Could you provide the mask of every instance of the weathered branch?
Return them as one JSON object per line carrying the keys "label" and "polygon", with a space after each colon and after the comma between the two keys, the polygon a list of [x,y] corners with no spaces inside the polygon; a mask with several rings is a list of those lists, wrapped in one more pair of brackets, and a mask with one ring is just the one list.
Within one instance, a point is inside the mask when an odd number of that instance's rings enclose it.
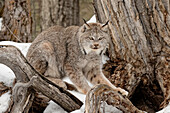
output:
{"label": "weathered branch", "polygon": [[14,106],[12,108],[11,113],[24,113],[22,112],[28,113],[29,109],[30,108],[26,106],[29,106],[31,103],[31,106],[34,98],[34,91],[31,91],[31,86],[33,82],[36,78],[38,76],[34,76],[29,82],[25,83],[20,82],[16,83],[13,89],[12,94],[14,104],[13,104]]}
{"label": "weathered branch", "polygon": [[[69,112],[80,108],[82,104],[83,103],[79,100],[73,95],[68,92],[62,88],[53,83],[47,79],[45,78],[40,74],[30,65],[22,54],[18,49],[13,46],[0,46],[0,63],[2,63],[8,66],[12,69],[16,76],[17,80],[19,80],[22,82],[28,82],[24,85],[20,85],[16,86],[16,88],[22,86],[23,91],[26,87],[26,89],[28,92],[28,88],[27,87],[30,86],[35,90],[40,92],[58,104],[64,109]],[[28,83],[29,79],[33,80],[29,82]],[[28,96],[28,94],[25,95]]]}
{"label": "weathered branch", "polygon": [[5,86],[3,82],[0,82],[0,96],[5,93],[10,89],[9,87]]}
{"label": "weathered branch", "polygon": [[[106,102],[107,102],[107,104],[111,105],[118,108],[119,109],[125,113],[144,113],[144,112],[135,107],[128,99],[128,98],[122,96],[122,95],[115,91],[113,89],[106,85],[100,84],[102,85],[98,85],[91,89],[88,93],[86,97],[86,108],[85,106],[86,113],[101,113],[101,108],[102,110],[101,105]],[[105,105],[103,108],[103,110],[105,109]],[[102,111],[104,112],[106,111]]]}

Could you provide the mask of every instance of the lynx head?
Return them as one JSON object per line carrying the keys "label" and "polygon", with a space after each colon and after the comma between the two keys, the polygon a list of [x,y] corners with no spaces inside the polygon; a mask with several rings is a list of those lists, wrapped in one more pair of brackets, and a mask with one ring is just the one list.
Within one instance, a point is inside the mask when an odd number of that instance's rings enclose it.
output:
{"label": "lynx head", "polygon": [[109,46],[110,36],[108,32],[108,22],[106,22],[106,24],[102,25],[104,24],[96,23],[88,23],[87,25],[86,21],[84,25],[80,27],[78,34],[78,38],[79,44],[81,49],[84,54],[88,54],[92,52],[98,54],[103,54]]}

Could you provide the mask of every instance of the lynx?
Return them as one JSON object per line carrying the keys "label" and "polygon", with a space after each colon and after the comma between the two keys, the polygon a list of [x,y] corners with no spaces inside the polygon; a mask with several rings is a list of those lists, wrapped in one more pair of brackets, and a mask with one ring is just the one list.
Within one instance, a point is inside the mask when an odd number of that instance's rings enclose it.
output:
{"label": "lynx", "polygon": [[27,59],[36,70],[43,75],[51,80],[56,79],[60,81],[64,76],[68,76],[74,84],[79,92],[86,94],[91,88],[88,83],[87,80],[94,85],[99,84],[104,84],[108,85],[117,91],[123,93],[121,94],[125,95],[129,94],[123,89],[117,88],[106,78],[102,72],[102,59],[106,50],[110,47],[111,41],[110,37],[108,33],[108,21],[105,25],[98,23],[86,23],[80,27],[76,26],[72,26],[65,28],[58,26],[54,26],[44,31],[38,35],[31,45],[28,51],[27,55]]}

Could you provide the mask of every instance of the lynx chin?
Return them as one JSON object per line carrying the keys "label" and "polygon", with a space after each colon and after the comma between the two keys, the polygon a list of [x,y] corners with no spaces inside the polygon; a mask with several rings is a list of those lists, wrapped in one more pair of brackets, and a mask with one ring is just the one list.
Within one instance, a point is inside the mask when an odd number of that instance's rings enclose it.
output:
{"label": "lynx chin", "polygon": [[105,25],[98,23],[91,23],[87,24],[85,21],[85,24],[80,27],[76,26],[71,26],[66,28],[59,26],[54,26],[44,31],[40,34],[37,37],[33,42],[28,51],[27,55],[27,59],[36,70],[50,80],[54,81],[54,82],[63,87],[65,87],[65,83],[61,80],[64,76],[68,76],[74,84],[79,92],[86,94],[91,88],[88,84],[87,80],[94,85],[99,84],[105,84],[111,86],[115,90],[120,92],[124,95],[128,95],[128,92],[121,88],[117,88],[106,78],[102,72],[102,58],[107,49],[112,47],[110,36],[108,32],[108,21]]}

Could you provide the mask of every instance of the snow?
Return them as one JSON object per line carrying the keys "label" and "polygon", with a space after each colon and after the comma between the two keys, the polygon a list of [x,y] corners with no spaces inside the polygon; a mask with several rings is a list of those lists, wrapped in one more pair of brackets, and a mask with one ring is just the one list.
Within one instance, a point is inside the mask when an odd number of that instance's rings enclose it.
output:
{"label": "snow", "polygon": [[66,113],[68,112],[64,111],[64,109],[63,109],[58,105],[52,101],[50,101],[49,104],[45,110],[44,113]]}
{"label": "snow", "polygon": [[[15,77],[15,76],[13,72],[10,68],[3,64],[0,64],[0,82],[4,82],[5,85],[9,87],[12,87],[13,81]],[[2,41],[1,40],[0,45],[13,45],[17,47],[22,52],[25,57],[26,55],[26,54],[30,45],[32,44],[30,43],[19,43],[8,41]]]}
{"label": "snow", "polygon": [[8,108],[10,100],[10,97],[11,95],[9,91],[7,93],[3,94],[0,98],[0,113],[4,113]]}
{"label": "snow", "polygon": [[[0,64],[0,82],[4,82],[4,84],[10,87],[12,87],[13,79],[14,81],[15,76],[12,70],[6,66],[2,64]],[[19,43],[8,41],[2,41],[1,43],[0,41],[0,45],[13,45],[20,49],[25,56],[31,43]],[[11,96],[10,92],[8,92],[4,94],[0,97],[0,113],[2,113],[6,111],[9,105],[10,97]],[[45,110],[44,113],[68,113],[65,111],[58,105],[52,101],[50,101],[49,104]],[[106,113],[123,113],[114,107],[107,105],[106,109]],[[72,93],[74,95],[84,103],[85,103],[85,95],[74,91],[70,91],[70,93]],[[162,110],[156,113],[170,113],[170,103],[167,107]],[[84,113],[85,104],[78,110],[76,110],[70,113]],[[94,16],[88,21],[91,22],[96,22],[95,16]],[[64,77],[64,81],[67,81],[68,83],[72,83],[67,76],[65,79]],[[1,27],[1,23],[0,25]]]}
{"label": "snow", "polygon": [[2,41],[1,40],[0,45],[13,45],[19,49],[22,53],[25,57],[26,55],[26,54],[31,44],[32,43],[18,43],[10,41]]}
{"label": "snow", "polygon": [[156,113],[170,113],[170,104],[169,102],[168,106],[161,110]]}
{"label": "snow", "polygon": [[6,86],[11,87],[12,87],[13,81],[15,77],[15,76],[12,70],[8,67],[6,65],[0,64],[0,82],[3,82]]}
{"label": "snow", "polygon": [[95,23],[96,22],[96,18],[94,14],[89,21],[86,23]]}

